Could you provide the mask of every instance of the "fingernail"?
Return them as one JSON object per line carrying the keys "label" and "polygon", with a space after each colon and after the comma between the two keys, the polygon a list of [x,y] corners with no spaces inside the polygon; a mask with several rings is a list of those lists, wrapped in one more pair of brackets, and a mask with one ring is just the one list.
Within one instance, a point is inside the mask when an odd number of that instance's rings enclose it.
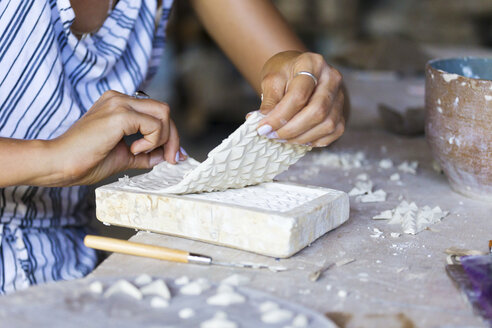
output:
{"label": "fingernail", "polygon": [[274,139],[278,139],[279,137],[276,131],[273,131],[266,135],[267,138]]}
{"label": "fingernail", "polygon": [[282,143],[284,143],[288,140],[282,139],[276,139],[275,141]]}
{"label": "fingernail", "polygon": [[247,120],[254,112],[255,112],[257,111],[252,111],[250,112],[248,112],[245,116]]}
{"label": "fingernail", "polygon": [[266,124],[264,125],[263,125],[257,129],[257,133],[261,136],[265,136],[266,135],[272,131],[272,127],[270,125]]}
{"label": "fingernail", "polygon": [[175,161],[178,162],[179,162],[180,158],[180,152],[178,151],[175,156]]}
{"label": "fingernail", "polygon": [[310,142],[303,144],[306,146],[312,146],[312,143]]}
{"label": "fingernail", "polygon": [[150,166],[152,166],[152,167],[164,161],[164,159],[161,153],[160,152],[154,153],[156,154],[151,155],[151,157],[149,161]]}
{"label": "fingernail", "polygon": [[132,155],[136,156],[139,155],[141,152],[137,152]]}
{"label": "fingernail", "polygon": [[180,146],[180,151],[183,155],[188,156],[187,152],[181,147]]}

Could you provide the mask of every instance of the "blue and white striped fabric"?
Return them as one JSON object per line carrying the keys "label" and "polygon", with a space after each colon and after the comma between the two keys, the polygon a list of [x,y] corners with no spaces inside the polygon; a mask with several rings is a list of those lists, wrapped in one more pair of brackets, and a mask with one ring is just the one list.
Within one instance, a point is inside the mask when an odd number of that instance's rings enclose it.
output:
{"label": "blue and white striped fabric", "polygon": [[[62,134],[89,109],[104,92],[111,89],[130,94],[139,88],[156,70],[165,43],[164,32],[172,0],[162,1],[162,13],[158,11],[157,0],[119,0],[101,28],[90,37],[79,40],[69,31],[75,15],[68,0],[0,0],[0,137],[23,139],[52,139]],[[19,186],[0,189],[0,294],[24,288],[34,284],[55,280],[79,278],[90,272],[98,262],[96,252],[84,247],[82,242],[92,210],[86,198],[87,187],[52,188]]]}

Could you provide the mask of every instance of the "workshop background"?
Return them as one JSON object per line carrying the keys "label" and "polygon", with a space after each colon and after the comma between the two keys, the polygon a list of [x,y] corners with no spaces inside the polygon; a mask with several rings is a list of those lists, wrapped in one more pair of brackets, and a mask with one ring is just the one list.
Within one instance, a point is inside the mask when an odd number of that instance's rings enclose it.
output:
{"label": "workshop background", "polygon": [[[343,71],[354,69],[390,73],[397,72],[400,78],[408,76],[421,78],[423,89],[424,68],[426,61],[433,57],[432,48],[454,47],[465,50],[471,47],[492,47],[492,0],[437,0],[433,1],[413,0],[400,1],[380,0],[373,1],[353,0],[275,0],[275,4],[311,51],[323,54],[329,63]],[[199,160],[203,160],[210,149],[243,121],[246,113],[259,107],[259,98],[226,57],[208,36],[186,1],[178,1],[175,5],[168,28],[168,49],[159,73],[148,90],[152,96],[171,105],[173,117],[177,123],[187,151]],[[358,119],[355,111],[350,123],[358,125],[368,121]],[[378,127],[382,122],[376,120],[373,127]],[[349,87],[350,94],[350,81],[346,81]],[[371,111],[369,107],[362,111]]]}

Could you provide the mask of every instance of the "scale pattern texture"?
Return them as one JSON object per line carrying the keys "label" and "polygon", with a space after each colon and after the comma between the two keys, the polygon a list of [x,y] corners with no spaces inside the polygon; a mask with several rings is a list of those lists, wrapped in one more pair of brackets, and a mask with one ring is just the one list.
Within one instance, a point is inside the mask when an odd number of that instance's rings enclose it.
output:
{"label": "scale pattern texture", "polygon": [[278,142],[258,135],[256,129],[259,122],[263,117],[259,112],[255,112],[236,130],[218,146],[209,153],[207,158],[202,164],[191,158],[176,165],[172,165],[164,162],[154,167],[151,172],[131,178],[120,179],[120,188],[148,192],[180,194],[221,191],[231,188],[240,188],[265,182],[272,181],[274,177],[284,171],[291,165],[297,162],[311,147]]}

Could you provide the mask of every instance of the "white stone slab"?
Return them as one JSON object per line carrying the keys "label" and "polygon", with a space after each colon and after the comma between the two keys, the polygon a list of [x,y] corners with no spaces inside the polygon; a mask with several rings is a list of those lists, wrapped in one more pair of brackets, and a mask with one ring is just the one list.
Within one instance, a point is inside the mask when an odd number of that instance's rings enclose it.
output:
{"label": "white stone slab", "polygon": [[224,191],[198,194],[176,195],[149,191],[145,192],[121,188],[121,184],[117,182],[96,189],[96,213],[99,220],[105,223],[178,236],[249,251],[269,256],[285,258],[294,254],[327,232],[337,227],[349,218],[349,196],[343,192],[324,188],[298,185],[288,183],[270,182],[239,189],[229,189]]}

